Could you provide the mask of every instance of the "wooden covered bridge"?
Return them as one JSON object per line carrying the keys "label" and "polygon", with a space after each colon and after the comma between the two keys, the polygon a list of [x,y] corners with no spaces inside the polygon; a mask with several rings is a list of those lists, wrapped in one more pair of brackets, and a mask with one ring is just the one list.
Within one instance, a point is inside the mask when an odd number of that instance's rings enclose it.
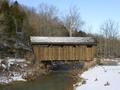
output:
{"label": "wooden covered bridge", "polygon": [[35,36],[31,36],[31,42],[35,57],[35,62],[38,63],[42,62],[43,61],[92,61],[95,56],[96,50],[96,40],[94,38],[90,37],[43,37]]}

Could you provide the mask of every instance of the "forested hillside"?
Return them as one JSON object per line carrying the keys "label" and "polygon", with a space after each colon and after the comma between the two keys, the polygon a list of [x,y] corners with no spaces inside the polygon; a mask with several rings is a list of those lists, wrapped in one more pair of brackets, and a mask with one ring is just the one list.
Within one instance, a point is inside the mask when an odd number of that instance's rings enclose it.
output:
{"label": "forested hillside", "polygon": [[[17,1],[13,2],[9,0],[2,0],[0,4],[0,50],[1,48],[0,55],[3,56],[10,56],[14,57],[16,52],[16,48],[22,49],[24,49],[20,51],[24,51],[23,50],[31,51],[30,44],[29,40],[30,36],[34,35],[35,36],[69,36],[69,31],[66,27],[62,20],[60,20],[56,13],[57,13],[57,11],[56,7],[52,6],[49,6],[45,4],[40,4],[39,14],[33,8],[29,8],[25,6],[20,5]],[[84,32],[75,30],[73,32],[73,36],[86,36],[86,34]]]}

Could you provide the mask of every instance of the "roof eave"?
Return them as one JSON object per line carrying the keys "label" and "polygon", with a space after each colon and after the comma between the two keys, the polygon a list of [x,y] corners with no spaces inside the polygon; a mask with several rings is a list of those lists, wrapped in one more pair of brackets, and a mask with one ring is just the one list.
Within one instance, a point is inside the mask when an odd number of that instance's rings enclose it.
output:
{"label": "roof eave", "polygon": [[43,43],[35,42],[30,43],[33,45],[97,45],[97,44],[92,42],[90,43]]}

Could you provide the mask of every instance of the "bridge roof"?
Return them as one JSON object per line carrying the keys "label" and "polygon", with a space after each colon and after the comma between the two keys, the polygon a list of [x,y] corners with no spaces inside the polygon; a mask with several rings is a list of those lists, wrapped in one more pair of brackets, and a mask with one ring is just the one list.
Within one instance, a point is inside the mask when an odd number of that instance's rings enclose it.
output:
{"label": "bridge roof", "polygon": [[31,36],[30,39],[32,44],[46,45],[49,44],[62,45],[68,44],[71,45],[77,45],[75,44],[82,45],[96,45],[96,40],[94,38],[90,37],[45,37],[35,36]]}

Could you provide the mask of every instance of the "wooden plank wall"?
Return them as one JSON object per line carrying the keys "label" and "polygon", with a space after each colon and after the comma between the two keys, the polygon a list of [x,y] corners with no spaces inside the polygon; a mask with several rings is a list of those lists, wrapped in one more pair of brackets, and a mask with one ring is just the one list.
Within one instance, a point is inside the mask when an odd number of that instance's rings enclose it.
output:
{"label": "wooden plank wall", "polygon": [[49,46],[35,45],[33,45],[33,48],[35,55],[37,61],[44,60],[42,61],[47,60],[88,60],[86,61],[92,60],[95,55],[96,51],[95,52],[96,47],[95,46],[89,47],[80,45],[78,46],[79,45],[73,46],[51,46],[53,45]]}

